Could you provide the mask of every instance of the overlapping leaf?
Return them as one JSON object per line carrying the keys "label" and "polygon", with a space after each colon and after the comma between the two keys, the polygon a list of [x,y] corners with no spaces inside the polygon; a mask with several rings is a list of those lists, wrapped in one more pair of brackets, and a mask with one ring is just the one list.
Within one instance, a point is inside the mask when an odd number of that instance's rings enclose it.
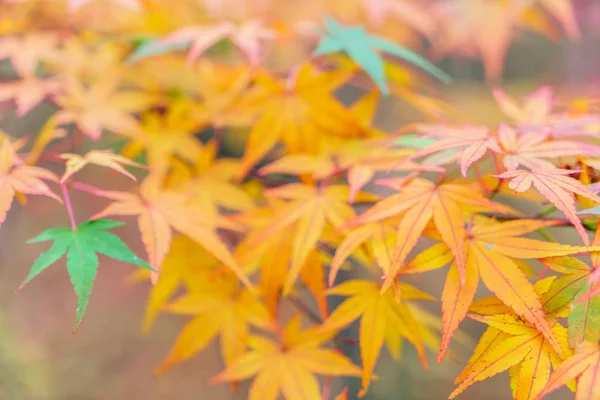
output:
{"label": "overlapping leaf", "polygon": [[225,244],[214,231],[215,226],[219,226],[231,228],[236,226],[220,218],[204,213],[196,208],[189,206],[187,195],[173,191],[162,190],[155,177],[151,176],[140,185],[140,194],[112,191],[104,191],[79,185],[75,188],[86,190],[95,195],[113,200],[109,206],[92,217],[92,219],[102,218],[109,215],[138,216],[138,224],[148,255],[150,264],[157,272],[153,274],[153,281],[156,282],[160,268],[170,247],[173,229],[187,236],[201,245],[219,260],[232,269],[247,286],[252,286]]}
{"label": "overlapping leaf", "polygon": [[280,339],[276,341],[262,336],[253,336],[250,340],[251,350],[236,361],[214,378],[212,382],[223,382],[243,380],[254,377],[248,396],[248,400],[276,400],[281,393],[288,400],[312,400],[321,398],[319,383],[315,375],[336,376],[359,376],[361,371],[347,358],[336,351],[320,346],[327,340],[331,338],[330,334],[316,332],[316,328],[301,331],[300,327],[301,319],[296,315],[287,325]]}
{"label": "overlapping leaf", "polygon": [[135,132],[138,128],[138,124],[132,113],[139,111],[153,102],[153,98],[141,92],[135,91],[118,91],[118,76],[107,75],[103,80],[97,80],[89,87],[85,87],[80,81],[73,79],[68,80],[65,92],[56,98],[56,102],[60,106],[59,117],[61,124],[75,124],[80,131],[93,140],[98,140],[101,136],[104,129],[117,133],[124,134]]}
{"label": "overlapping leaf", "polygon": [[150,42],[140,47],[130,56],[129,61],[133,62],[154,54],[170,51],[174,48],[189,47],[189,51],[187,57],[188,65],[190,65],[207,50],[222,39],[228,38],[245,53],[251,63],[255,65],[260,62],[260,50],[262,41],[276,38],[277,32],[263,25],[260,20],[248,20],[237,26],[229,21],[220,22],[213,25],[199,25],[184,27],[166,36]]}
{"label": "overlapping leaf", "polygon": [[540,194],[541,194],[560,210],[569,220],[574,226],[586,245],[590,244],[589,238],[577,214],[575,207],[575,200],[574,193],[594,201],[600,204],[600,197],[595,194],[578,181],[568,176],[575,171],[560,169],[543,169],[530,171],[522,170],[507,171],[497,177],[504,179],[511,179],[508,186],[516,192],[523,192],[529,190],[532,184]]}
{"label": "overlapping leaf", "polygon": [[533,326],[510,314],[501,314],[492,316],[474,316],[473,318],[490,326],[484,333],[468,364],[455,382],[456,388],[448,398],[453,399],[474,383],[481,381],[509,369],[513,391],[513,397],[517,400],[533,400],[542,391],[550,376],[551,369],[557,367],[565,356],[569,355],[565,328],[558,324],[552,325],[552,331],[559,340],[564,355],[560,356],[549,344],[546,338]]}
{"label": "overlapping leaf", "polygon": [[250,325],[270,332],[275,329],[275,323],[263,303],[246,289],[239,288],[239,280],[231,273],[223,273],[213,268],[213,274],[196,276],[196,281],[205,278],[206,282],[200,282],[199,288],[191,290],[186,294],[177,298],[165,307],[165,311],[172,313],[193,316],[191,320],[184,326],[168,356],[155,371],[160,374],[173,365],[191,357],[204,349],[216,336],[220,337],[221,354],[227,366],[244,356],[248,345]]}
{"label": "overlapping leaf", "polygon": [[396,301],[393,294],[389,291],[382,295],[380,286],[372,281],[352,280],[343,283],[329,290],[330,295],[350,296],[337,307],[323,325],[321,329],[327,332],[336,332],[347,327],[355,320],[360,318],[359,343],[363,367],[362,378],[362,388],[358,397],[363,396],[368,390],[375,365],[382,347],[387,338],[394,336],[401,336],[413,344],[417,350],[423,366],[427,369],[427,364],[421,330],[417,321],[412,315],[404,301],[417,299],[432,300],[430,296],[406,284],[401,284],[399,288],[400,294],[400,301]]}
{"label": "overlapping leaf", "polygon": [[411,180],[397,193],[385,198],[364,213],[349,222],[346,226],[357,226],[386,219],[400,214],[404,215],[398,226],[395,242],[392,252],[392,259],[389,266],[382,266],[386,279],[383,289],[388,288],[396,274],[421,236],[427,224],[432,218],[442,238],[451,250],[456,260],[461,282],[466,280],[465,235],[465,209],[505,212],[506,208],[487,199],[475,191],[457,184],[445,184],[437,185],[424,179],[416,178]]}
{"label": "overlapping leaf", "polygon": [[346,72],[320,72],[308,63],[304,63],[294,70],[288,80],[280,81],[265,73],[256,76],[256,87],[239,106],[247,107],[260,115],[250,132],[243,156],[240,177],[244,177],[255,164],[262,160],[275,145],[282,142],[289,153],[319,154],[326,133],[330,136],[355,137],[356,122],[341,104],[330,93],[350,77]]}
{"label": "overlapping leaf", "polygon": [[134,180],[137,179],[122,166],[124,165],[142,167],[144,166],[132,161],[122,156],[115,154],[110,150],[91,150],[83,156],[77,154],[67,153],[61,154],[61,158],[66,159],[66,170],[59,182],[63,183],[69,180],[74,174],[82,169],[87,165],[92,164],[109,168],[122,174]]}
{"label": "overlapping leaf", "polygon": [[11,138],[5,135],[0,135],[0,225],[5,221],[7,214],[11,207],[14,198],[17,193],[31,194],[36,195],[43,195],[54,199],[62,203],[62,199],[55,195],[44,181],[49,181],[58,182],[54,174],[47,170],[39,167],[25,165],[16,152],[17,149]]}
{"label": "overlapping leaf", "polygon": [[540,400],[544,397],[562,386],[566,385],[574,379],[579,377],[577,386],[576,397],[577,400],[592,400],[600,397],[600,389],[597,383],[600,378],[598,374],[600,370],[600,352],[597,344],[589,342],[584,342],[577,350],[573,356],[567,359],[558,366],[550,377],[544,389],[535,399]]}
{"label": "overlapping leaf", "polygon": [[546,313],[559,313],[566,310],[568,314],[568,329],[569,343],[572,349],[577,349],[584,340],[595,342],[600,338],[600,298],[589,296],[598,285],[591,286],[589,281],[593,271],[587,264],[573,257],[553,257],[539,260],[548,268],[564,275],[554,280],[549,290],[541,298]]}
{"label": "overlapping leaf", "polygon": [[[568,255],[595,250],[596,247],[572,246],[540,241],[528,238],[516,237],[545,227],[557,225],[557,221],[522,220],[500,223],[477,217],[471,229],[466,231],[465,245],[466,263],[466,278],[463,284],[460,280],[456,260],[452,265],[448,274],[442,295],[442,317],[444,325],[442,331],[442,343],[438,357],[438,362],[442,359],[453,334],[466,315],[475,295],[480,278],[488,289],[516,313],[537,328],[544,336],[557,353],[561,354],[560,346],[546,318],[543,305],[534,290],[533,286],[514,259],[535,259]],[[440,254],[444,254],[444,249],[440,243],[436,250],[428,250],[430,254],[421,255],[423,260],[434,259]],[[435,266],[442,267],[443,263],[436,263]]]}
{"label": "overlapping leaf", "polygon": [[335,185],[323,188],[318,188],[301,184],[287,184],[266,192],[267,196],[290,201],[276,213],[265,227],[247,238],[245,245],[249,248],[253,248],[264,242],[270,242],[278,240],[283,231],[290,227],[295,226],[293,233],[294,237],[291,246],[291,253],[283,256],[289,261],[290,265],[284,288],[284,293],[289,293],[309,255],[316,247],[326,228],[339,228],[346,221],[355,215],[353,210],[346,202],[348,194],[348,188],[341,185]]}

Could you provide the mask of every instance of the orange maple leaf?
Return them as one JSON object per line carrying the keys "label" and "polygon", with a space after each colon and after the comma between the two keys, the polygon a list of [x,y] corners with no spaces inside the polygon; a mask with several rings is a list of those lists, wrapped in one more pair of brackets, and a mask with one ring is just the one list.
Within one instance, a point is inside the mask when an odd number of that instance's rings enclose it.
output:
{"label": "orange maple leaf", "polygon": [[407,284],[400,284],[398,288],[400,295],[398,299],[389,291],[382,295],[380,285],[374,282],[362,280],[350,280],[326,291],[330,295],[337,295],[350,296],[335,309],[323,324],[320,329],[326,332],[336,332],[345,328],[360,317],[359,343],[363,366],[362,379],[362,388],[359,394],[359,398],[363,396],[368,390],[375,365],[382,347],[388,336],[399,335],[413,344],[417,350],[423,366],[427,369],[427,362],[419,325],[411,313],[405,302],[410,299],[433,300],[432,297]]}
{"label": "orange maple leaf", "polygon": [[132,113],[143,110],[154,101],[153,97],[138,91],[118,91],[119,79],[115,74],[109,74],[100,79],[95,80],[89,87],[85,87],[82,82],[77,79],[71,78],[67,80],[66,91],[56,98],[56,102],[61,109],[58,113],[59,124],[75,124],[81,132],[93,140],[99,140],[103,130],[106,129],[119,134],[125,134],[139,130],[138,123]]}
{"label": "orange maple leaf", "polygon": [[468,364],[455,381],[456,388],[448,398],[453,399],[474,383],[484,380],[508,369],[511,377],[511,385],[513,389],[513,395],[516,400],[533,400],[543,389],[553,368],[557,368],[564,357],[570,355],[570,351],[568,347],[566,329],[557,323],[552,326],[552,330],[560,342],[563,355],[559,355],[549,344],[546,338],[533,326],[511,314],[502,314],[490,316],[483,316],[471,315],[472,318],[490,326],[483,334]]}
{"label": "orange maple leaf", "polygon": [[113,153],[112,150],[92,150],[82,156],[77,154],[67,153],[61,154],[60,157],[66,160],[66,168],[65,172],[61,178],[60,183],[63,183],[69,180],[74,174],[82,169],[87,165],[92,164],[109,168],[122,174],[134,180],[135,182],[136,178],[121,165],[134,166],[140,168],[145,168],[144,165],[134,162],[122,156]]}
{"label": "orange maple leaf", "polygon": [[17,193],[31,194],[36,195],[43,195],[54,199],[62,204],[62,200],[55,194],[51,190],[44,181],[45,180],[54,182],[58,181],[54,174],[47,170],[39,167],[25,165],[15,151],[23,144],[18,142],[14,143],[10,137],[3,135],[0,140],[0,226],[5,221],[7,214],[11,207],[14,198]]}
{"label": "orange maple leaf", "polygon": [[289,153],[319,154],[328,137],[352,138],[370,136],[374,132],[361,130],[357,136],[357,121],[330,92],[352,76],[345,72],[320,72],[310,64],[306,63],[301,65],[287,81],[279,81],[265,73],[256,76],[256,86],[239,106],[252,110],[260,115],[249,135],[242,161],[243,165],[240,177],[244,177],[254,165],[260,161],[277,143],[282,142]]}
{"label": "orange maple leaf", "polygon": [[416,174],[420,172],[444,172],[443,168],[405,160],[416,151],[412,149],[390,149],[365,140],[360,141],[351,141],[335,148],[332,152],[320,155],[294,154],[287,155],[263,167],[258,171],[259,175],[263,175],[275,173],[283,173],[296,175],[311,174],[314,179],[321,180],[345,172],[347,173],[348,183],[350,187],[349,202],[354,202],[354,197],[364,186],[372,180],[377,172],[388,170],[393,167],[397,170],[410,171]]}
{"label": "orange maple leaf", "polygon": [[476,191],[461,185],[450,183],[437,185],[427,180],[419,178],[414,178],[400,188],[395,189],[399,192],[381,200],[368,210],[347,223],[346,228],[383,220],[397,215],[404,214],[398,225],[390,266],[382,266],[386,279],[383,290],[387,289],[394,279],[398,271],[417,242],[429,221],[433,219],[437,228],[445,243],[449,246],[456,260],[461,281],[465,282],[466,276],[465,270],[466,262],[464,249],[465,241],[465,214],[466,208],[499,212],[504,213],[507,209],[502,206],[487,199]]}
{"label": "orange maple leaf", "polygon": [[241,166],[239,159],[221,157],[217,159],[218,149],[216,140],[209,140],[202,148],[193,168],[190,168],[182,162],[174,161],[171,166],[171,173],[167,182],[170,187],[189,193],[192,197],[191,204],[213,215],[217,215],[221,208],[238,211],[250,209],[254,206],[253,198],[239,184],[233,183]]}
{"label": "orange maple leaf", "polygon": [[104,191],[79,183],[73,184],[74,188],[87,191],[94,195],[114,200],[115,201],[90,219],[96,219],[111,215],[137,215],[140,232],[149,257],[149,262],[157,272],[152,274],[153,282],[156,283],[160,269],[170,247],[173,229],[189,237],[198,243],[238,275],[239,279],[249,287],[253,287],[227,247],[214,232],[214,226],[230,228],[238,226],[220,217],[206,214],[196,208],[189,205],[189,196],[175,191],[162,190],[157,177],[150,174],[141,184],[139,194],[114,191]]}
{"label": "orange maple leaf", "polygon": [[275,322],[263,303],[246,289],[239,287],[238,278],[231,273],[225,274],[213,268],[212,275],[196,275],[195,280],[205,278],[204,284],[200,283],[186,294],[179,297],[163,308],[166,312],[194,317],[184,326],[168,356],[154,372],[160,374],[175,364],[192,357],[206,347],[216,336],[220,337],[221,354],[227,366],[240,359],[246,352],[250,326],[269,331],[275,331]]}
{"label": "orange maple leaf", "polygon": [[[597,247],[573,246],[545,242],[527,238],[515,237],[541,228],[561,224],[557,221],[521,220],[500,223],[479,216],[474,218],[475,223],[465,232],[466,276],[464,283],[460,281],[456,260],[454,261],[448,273],[442,296],[442,343],[438,357],[438,363],[442,360],[452,336],[465,316],[473,300],[481,278],[486,287],[504,303],[542,332],[554,349],[560,354],[560,347],[546,320],[543,306],[535,293],[532,285],[514,259],[524,259],[554,257],[594,251]],[[437,248],[429,250],[432,254],[416,256],[426,260],[439,258],[444,261],[445,250],[441,242]],[[437,267],[445,265],[440,262],[433,264]]]}
{"label": "orange maple leaf", "polygon": [[[176,235],[172,240],[169,251],[162,264],[161,273],[156,283],[150,290],[142,328],[144,334],[149,332],[158,314],[182,285],[188,292],[201,291],[211,286],[210,278],[221,263],[200,245],[184,235]],[[134,283],[143,282],[151,279],[151,271],[139,269],[128,277],[128,282]]]}
{"label": "orange maple leaf", "polygon": [[540,400],[544,397],[562,386],[566,385],[574,379],[578,377],[578,381],[576,395],[576,400],[592,400],[597,399],[600,395],[600,387],[596,384],[600,367],[600,348],[597,344],[589,342],[584,342],[576,351],[573,356],[565,360],[558,366],[550,377],[544,389],[535,399]]}
{"label": "orange maple leaf", "polygon": [[319,332],[314,328],[301,331],[300,326],[301,321],[298,315],[290,320],[283,333],[282,337],[276,341],[260,336],[252,336],[249,341],[251,350],[240,358],[211,380],[213,383],[244,380],[255,376],[249,390],[248,400],[276,400],[281,392],[287,400],[312,400],[321,398],[320,387],[314,374],[329,376],[360,376],[361,370],[346,357],[336,351],[321,347],[322,343],[331,338],[331,334]]}
{"label": "orange maple leaf", "polygon": [[289,201],[285,206],[278,210],[266,226],[258,231],[251,234],[245,242],[245,246],[251,249],[256,247],[263,243],[275,240],[285,229],[295,226],[293,241],[290,254],[283,256],[291,262],[284,287],[284,294],[288,294],[292,288],[303,266],[323,235],[326,228],[336,229],[355,215],[353,209],[347,204],[348,188],[342,185],[333,185],[324,188],[292,183],[265,191],[266,196]]}
{"label": "orange maple leaf", "polygon": [[193,135],[206,124],[195,115],[192,102],[181,99],[174,102],[166,113],[152,112],[143,113],[141,123],[138,129],[130,130],[125,136],[130,140],[122,151],[123,155],[130,159],[134,159],[145,151],[148,166],[156,176],[165,176],[169,170],[175,157],[194,164],[202,155],[203,143]]}
{"label": "orange maple leaf", "polygon": [[[250,209],[231,217],[236,221],[248,226],[250,230],[236,248],[234,255],[246,269],[249,272],[260,268],[260,289],[268,309],[273,315],[277,315],[282,293],[285,287],[286,292],[292,288],[288,287],[292,271],[296,274],[304,284],[314,296],[321,316],[325,317],[329,314],[327,301],[325,293],[325,279],[324,275],[325,265],[325,256],[321,250],[316,248],[309,251],[304,262],[299,269],[299,273],[290,269],[290,257],[296,239],[295,224],[290,225],[282,229],[275,235],[270,236],[267,240],[257,243],[255,238],[269,227],[286,208],[286,202],[277,198],[266,198],[270,207]],[[328,231],[326,226],[320,239],[326,240]],[[333,240],[330,245],[335,246]]]}

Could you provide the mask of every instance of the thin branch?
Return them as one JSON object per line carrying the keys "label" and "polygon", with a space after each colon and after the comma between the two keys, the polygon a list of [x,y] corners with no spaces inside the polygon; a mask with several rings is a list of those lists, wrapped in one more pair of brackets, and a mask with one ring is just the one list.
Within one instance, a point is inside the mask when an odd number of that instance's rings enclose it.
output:
{"label": "thin branch", "polygon": [[286,297],[300,312],[307,316],[310,320],[319,325],[323,323],[322,318],[313,311],[305,304],[298,298],[290,295]]}
{"label": "thin branch", "polygon": [[72,229],[75,231],[77,228],[76,219],[75,221],[74,213],[70,199],[70,198],[67,187],[65,183],[61,183],[63,184],[60,184],[64,201],[67,211]]}

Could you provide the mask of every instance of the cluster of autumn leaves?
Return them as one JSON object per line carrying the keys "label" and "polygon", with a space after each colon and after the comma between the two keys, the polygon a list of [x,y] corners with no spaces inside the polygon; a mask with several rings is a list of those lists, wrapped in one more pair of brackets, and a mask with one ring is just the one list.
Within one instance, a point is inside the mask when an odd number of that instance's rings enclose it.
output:
{"label": "cluster of autumn leaves", "polygon": [[[383,348],[398,360],[405,341],[415,348],[425,369],[429,350],[442,362],[460,336],[459,326],[466,317],[489,325],[457,380],[453,398],[475,383],[507,370],[515,399],[536,399],[566,384],[580,399],[598,399],[600,386],[596,381],[600,333],[600,245],[597,172],[600,168],[600,120],[593,99],[558,100],[550,88],[541,88],[519,103],[499,88],[493,93],[507,121],[496,127],[464,125],[449,118],[450,107],[428,93],[419,72],[380,55],[388,52],[441,79],[444,74],[413,53],[366,31],[330,20],[317,33],[316,58],[303,57],[283,74],[263,60],[260,43],[314,28],[314,23],[264,26],[254,20],[186,26],[178,14],[169,24],[159,15],[174,2],[114,0],[112,11],[127,7],[113,32],[78,29],[87,13],[106,11],[93,1],[65,1],[73,18],[60,29],[27,33],[27,26],[49,10],[41,3],[13,0],[7,7],[12,19],[1,27],[12,34],[0,39],[0,58],[8,59],[18,78],[0,84],[0,97],[23,118],[42,102],[53,105],[55,110],[37,135],[15,138],[3,132],[0,147],[0,224],[16,199],[25,204],[25,195],[44,195],[64,204],[71,226],[46,230],[31,241],[54,241],[35,261],[25,283],[66,255],[66,264],[78,297],[76,329],[83,317],[99,265],[98,254],[143,267],[131,279],[152,282],[143,328],[148,332],[161,311],[190,317],[157,373],[196,355],[217,337],[226,368],[212,380],[233,383],[251,378],[249,399],[318,400],[330,391],[332,377],[355,376],[362,380],[361,396],[367,393]],[[526,23],[547,34],[557,28],[538,12],[543,7],[574,37],[578,33],[568,1],[502,2],[455,0],[442,6],[464,19],[489,12],[486,25],[474,20],[459,30],[449,28],[440,48],[467,53],[480,52],[490,76],[498,76],[513,24]],[[361,2],[370,22],[379,21],[390,10],[431,39],[436,26],[429,1]],[[375,112],[389,85],[389,93],[409,103],[436,122],[412,124],[391,135],[374,125]],[[129,192],[96,187],[78,180],[79,172],[91,165],[108,168],[140,182]],[[106,231],[123,225],[106,217],[135,216],[148,262],[133,254],[118,236]],[[411,277],[447,267],[441,299],[441,319],[426,305],[439,299],[410,284]],[[76,189],[105,200],[107,206],[78,226],[68,193]],[[248,56],[243,62],[200,56],[226,37]],[[577,231],[582,245],[563,244],[553,238],[547,228]],[[335,92],[343,86],[357,86],[363,94],[351,104],[341,103]],[[223,143],[247,137],[241,157],[224,156]],[[354,365],[343,353],[345,345],[360,348],[361,366]],[[227,12],[227,2],[206,2],[212,13]],[[343,331],[358,320],[358,338],[345,337]],[[549,205],[537,214],[525,214],[522,208]],[[492,295],[475,299],[479,286],[485,286]],[[79,151],[87,139],[101,150]],[[269,3],[256,1],[249,9],[262,11]],[[134,37],[141,31],[157,35],[143,40]],[[330,307],[333,296],[344,298],[337,307]]]}

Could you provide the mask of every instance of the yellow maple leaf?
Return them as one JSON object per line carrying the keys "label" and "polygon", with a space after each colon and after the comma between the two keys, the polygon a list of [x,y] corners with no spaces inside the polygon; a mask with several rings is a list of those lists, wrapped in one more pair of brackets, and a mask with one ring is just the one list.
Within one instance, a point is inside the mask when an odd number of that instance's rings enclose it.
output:
{"label": "yellow maple leaf", "polygon": [[316,333],[314,327],[301,332],[299,315],[291,319],[283,333],[281,338],[274,340],[261,336],[253,336],[249,342],[251,350],[240,358],[211,380],[213,382],[223,382],[243,380],[255,377],[250,387],[248,400],[276,400],[281,393],[286,400],[313,400],[321,398],[320,387],[314,374],[329,376],[360,376],[360,368],[354,365],[348,358],[333,350],[321,347],[324,342],[329,339],[331,335]]}

